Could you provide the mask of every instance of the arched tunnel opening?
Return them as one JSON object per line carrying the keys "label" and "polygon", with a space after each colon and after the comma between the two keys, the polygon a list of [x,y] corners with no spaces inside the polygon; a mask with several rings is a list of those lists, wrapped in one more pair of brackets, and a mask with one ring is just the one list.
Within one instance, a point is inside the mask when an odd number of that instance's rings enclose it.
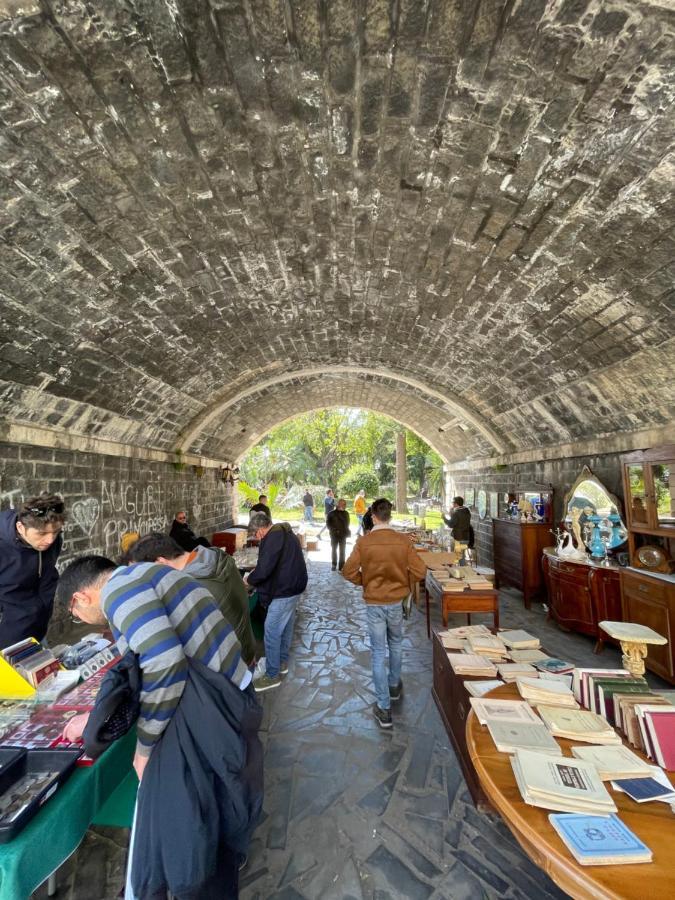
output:
{"label": "arched tunnel opening", "polygon": [[[626,896],[675,887],[667,862],[673,833],[666,815],[649,827],[656,803],[637,804],[601,779],[596,806],[552,809],[578,813],[613,811],[654,854],[637,876],[613,866],[583,866],[540,808],[524,803],[503,751],[472,711],[470,678],[452,669],[453,655],[478,656],[496,700],[528,701],[501,666],[522,665],[549,702],[541,655],[562,665],[556,674],[578,725],[596,711],[643,762],[675,768],[629,700],[606,702],[590,668],[630,679],[647,704],[672,706],[675,677],[675,477],[674,105],[675,13],[669,0],[480,0],[144,0],[0,0],[0,764],[9,748],[70,752],[79,765],[47,780],[22,781],[21,823],[8,822],[0,783],[0,900],[52,896],[56,886],[75,900],[117,897],[128,869],[127,897],[174,895],[323,900],[392,898]],[[327,526],[326,488],[339,489],[341,473],[293,472],[299,505],[254,521],[237,486],[245,474],[259,494],[273,481],[249,462],[275,431],[301,419],[308,430],[335,409],[385,417],[429,447],[442,482],[433,519],[380,507],[366,536],[349,481],[344,568],[328,540],[301,526],[311,486],[314,524]],[[264,797],[253,784],[239,844],[221,827],[225,795],[205,788],[185,815],[153,807],[161,848],[150,835],[133,768],[162,796],[157,750],[166,758],[195,658],[239,689],[256,723],[252,757],[264,763]],[[78,736],[62,745],[63,721],[91,711],[106,669],[129,646],[138,659],[144,698],[135,736],[129,732],[88,766]],[[386,437],[388,474],[366,498],[424,502],[423,476],[396,498],[395,471],[405,452]],[[210,589],[194,587],[199,560],[220,570]],[[409,616],[400,628],[379,607],[403,602]],[[159,633],[169,636],[171,660],[153,664]],[[207,747],[220,712],[189,725],[211,724],[193,745]],[[264,554],[296,554],[283,577]],[[505,646],[503,632],[526,632],[525,647]],[[257,608],[259,629],[250,645],[244,627]],[[630,626],[650,644],[620,643]],[[266,633],[279,643],[266,670]],[[141,539],[153,560],[128,555]],[[88,633],[107,634],[63,656]],[[237,566],[242,543],[257,564]],[[134,808],[142,823],[128,852]],[[231,577],[225,600],[208,592]],[[489,636],[511,657],[489,655]],[[59,665],[72,659],[82,682]],[[367,571],[380,565],[378,588]]]}

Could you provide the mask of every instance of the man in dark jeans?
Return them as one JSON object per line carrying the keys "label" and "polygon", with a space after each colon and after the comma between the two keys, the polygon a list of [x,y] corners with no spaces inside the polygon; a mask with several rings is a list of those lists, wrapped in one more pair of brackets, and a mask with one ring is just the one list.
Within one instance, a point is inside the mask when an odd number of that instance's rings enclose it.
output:
{"label": "man in dark jeans", "polygon": [[266,673],[254,679],[253,686],[257,693],[278,687],[281,683],[280,676],[288,672],[288,662],[297,601],[299,596],[306,588],[308,579],[305,559],[298,539],[287,522],[273,525],[272,519],[263,512],[254,512],[249,520],[249,535],[260,541],[258,561],[255,568],[244,580],[257,590],[260,604],[267,609],[264,632]]}
{"label": "man in dark jeans", "polygon": [[323,532],[327,527],[327,521],[329,513],[333,511],[336,507],[336,503],[333,490],[331,489],[327,489],[323,502],[324,506],[324,514],[326,521],[320,530],[316,539],[320,539]]}
{"label": "man in dark jeans", "polygon": [[[340,498],[337,503],[337,508],[331,511],[327,516],[326,523],[330,535],[331,545],[331,567],[333,571],[337,568],[342,571],[345,559],[346,538],[350,535],[350,516],[346,509],[346,500]],[[339,550],[339,560],[338,557],[338,548]]]}

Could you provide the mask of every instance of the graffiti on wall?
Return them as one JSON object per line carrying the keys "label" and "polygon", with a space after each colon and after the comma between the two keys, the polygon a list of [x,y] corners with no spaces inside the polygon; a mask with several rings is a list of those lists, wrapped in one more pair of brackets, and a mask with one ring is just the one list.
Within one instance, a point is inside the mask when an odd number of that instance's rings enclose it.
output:
{"label": "graffiti on wall", "polygon": [[[121,536],[129,531],[136,532],[143,536],[154,531],[167,531],[176,512],[180,509],[185,509],[198,530],[203,510],[199,484],[192,482],[157,482],[140,485],[131,482],[102,479],[91,495],[78,498],[69,503],[66,496],[67,518],[63,531],[64,543],[60,567],[74,554],[85,552],[115,557],[119,556]],[[3,508],[19,506],[28,495],[23,489],[0,492],[0,504]]]}

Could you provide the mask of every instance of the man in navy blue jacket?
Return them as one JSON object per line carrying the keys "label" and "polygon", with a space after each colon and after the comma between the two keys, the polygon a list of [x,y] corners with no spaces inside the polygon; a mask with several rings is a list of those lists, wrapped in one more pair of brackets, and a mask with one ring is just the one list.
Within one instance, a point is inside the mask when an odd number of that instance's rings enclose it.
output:
{"label": "man in navy blue jacket", "polygon": [[246,579],[247,583],[257,589],[260,604],[267,608],[264,636],[266,667],[266,674],[254,679],[253,686],[258,693],[280,686],[281,680],[280,675],[288,673],[288,661],[298,596],[306,589],[308,579],[306,564],[299,541],[288,523],[273,524],[271,518],[263,512],[256,512],[251,515],[248,532],[260,541],[258,563]]}
{"label": "man in navy blue jacket", "polygon": [[29,498],[18,510],[7,510],[0,513],[0,650],[29,637],[42,640],[46,634],[53,609],[54,597],[58,580],[56,564],[62,545],[61,533],[65,519],[65,508],[61,497],[43,492],[39,497]]}

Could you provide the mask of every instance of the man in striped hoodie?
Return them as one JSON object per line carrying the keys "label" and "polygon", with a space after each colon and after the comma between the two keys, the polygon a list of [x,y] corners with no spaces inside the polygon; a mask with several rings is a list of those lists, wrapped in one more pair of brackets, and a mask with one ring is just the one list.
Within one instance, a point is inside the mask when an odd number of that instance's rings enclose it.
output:
{"label": "man in striped hoodie", "polygon": [[[187,677],[187,658],[197,659],[214,671],[223,673],[242,690],[251,682],[251,674],[241,658],[241,648],[231,625],[227,622],[210,593],[193,579],[167,566],[150,563],[120,566],[102,556],[84,556],[76,559],[62,572],[57,597],[67,607],[73,619],[93,625],[109,625],[122,655],[129,649],[137,654],[142,675],[141,710],[137,725],[138,738],[134,766],[140,780],[153,748],[165,730],[181,698]],[[86,717],[78,716],[69,723],[68,736],[70,740],[78,739],[77,731],[84,728]]]}
{"label": "man in striped hoodie", "polygon": [[[182,733],[185,721],[197,722],[212,735],[227,734],[227,721],[211,717],[202,723],[205,694],[194,691],[193,660],[227,679],[243,692],[250,684],[251,673],[242,660],[238,638],[209,592],[192,578],[168,566],[145,562],[120,567],[103,556],[78,557],[63,571],[56,598],[67,606],[72,618],[95,626],[109,623],[121,654],[131,649],[137,656],[141,674],[140,713],[137,722],[137,746],[133,764],[140,781],[153,752],[163,759],[163,735],[169,739],[169,760],[175,760],[176,735]],[[245,861],[251,831],[260,812],[252,798],[250,827],[242,816],[230,821],[210,819],[207,843],[199,843],[201,820],[195,824],[194,839],[199,845],[186,848],[177,844],[171,834],[156,829],[156,809],[165,794],[177,791],[178,770],[173,772],[170,785],[163,782],[172,765],[165,763],[147,772],[156,793],[139,793],[130,842],[125,900],[146,896],[146,890],[136,887],[144,884],[151,864],[152,877],[170,889],[177,858],[188,860],[179,873],[179,884],[183,878],[200,878],[195,895],[211,897],[214,878],[218,896],[228,899],[238,897],[238,870]],[[204,772],[192,771],[192,778],[208,785],[220,797],[223,789],[215,782],[222,774],[200,755],[190,762],[202,767]],[[72,718],[63,735],[70,741],[80,739],[86,724],[87,715]],[[250,745],[241,772],[234,773],[237,782],[246,780],[251,766]],[[228,846],[225,834],[230,823],[236,834],[236,846]],[[134,847],[139,838],[141,846],[152,849],[151,860]],[[229,801],[218,812],[218,816],[231,816]],[[175,714],[180,729],[166,732]],[[201,736],[196,732],[186,746],[191,747]],[[164,866],[167,858],[173,858],[173,868]],[[195,857],[202,862],[193,865]]]}

